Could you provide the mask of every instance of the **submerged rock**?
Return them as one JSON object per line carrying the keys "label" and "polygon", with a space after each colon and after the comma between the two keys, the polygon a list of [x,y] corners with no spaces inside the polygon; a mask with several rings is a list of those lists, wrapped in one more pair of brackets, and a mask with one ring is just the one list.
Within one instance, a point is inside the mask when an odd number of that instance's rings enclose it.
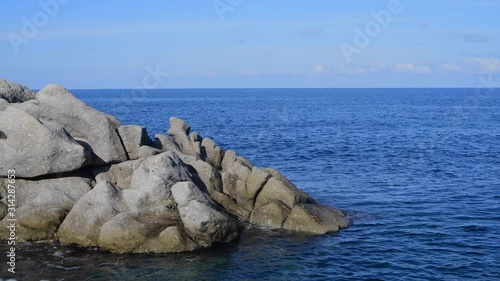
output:
{"label": "submerged rock", "polygon": [[168,135],[156,135],[154,141],[150,139],[144,127],[129,125],[122,126],[115,118],[93,109],[76,98],[61,86],[49,85],[34,96],[21,86],[9,87],[8,95],[0,90],[0,149],[2,159],[0,163],[0,239],[7,239],[9,234],[4,226],[8,213],[6,178],[9,169],[16,169],[16,176],[32,179],[17,181],[19,240],[57,240],[64,244],[75,244],[86,247],[95,246],[119,253],[135,253],[150,252],[159,253],[188,251],[237,240],[246,226],[277,228],[317,235],[335,231],[348,226],[343,212],[320,204],[274,169],[262,169],[230,150],[224,151],[212,140],[192,131],[185,121],[172,116]]}
{"label": "submerged rock", "polygon": [[323,234],[337,231],[348,226],[347,222],[344,218],[344,213],[340,211],[327,206],[316,204],[298,204],[291,211],[283,225],[283,228],[290,230],[315,234]]}

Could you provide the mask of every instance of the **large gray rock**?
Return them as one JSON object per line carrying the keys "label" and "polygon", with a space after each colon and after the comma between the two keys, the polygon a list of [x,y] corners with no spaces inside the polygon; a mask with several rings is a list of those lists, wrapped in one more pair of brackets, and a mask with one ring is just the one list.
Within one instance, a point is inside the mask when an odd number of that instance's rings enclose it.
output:
{"label": "large gray rock", "polygon": [[201,246],[194,242],[179,225],[173,225],[175,226],[170,226],[161,231],[157,236],[150,239],[145,243],[139,247],[136,251],[141,252],[166,253],[179,252],[192,251],[200,248]]}
{"label": "large gray rock", "polygon": [[222,170],[226,171],[230,168],[229,167],[233,165],[236,160],[237,157],[235,152],[231,150],[227,150],[224,154],[223,158],[221,162],[221,166]]}
{"label": "large gray rock", "polygon": [[170,151],[174,151],[178,153],[182,153],[182,151],[180,147],[169,137],[165,135],[160,134],[156,134],[155,136],[155,140],[153,142],[153,147],[162,151],[163,152]]}
{"label": "large gray rock", "polygon": [[4,100],[0,99],[0,153],[1,157],[0,166],[0,176],[7,176],[8,169],[16,169],[17,177],[29,178],[44,175],[71,171],[76,170],[90,163],[92,159],[90,152],[86,150],[77,142],[58,124],[45,120],[38,120],[24,111],[9,105]]}
{"label": "large gray rock", "polygon": [[214,204],[212,200],[204,193],[192,182],[181,182],[174,185],[171,189],[173,197],[177,203],[179,211],[184,228],[193,240],[199,244],[205,246],[209,246],[213,243],[220,242],[228,242],[238,238],[240,231],[240,227],[237,221],[229,216],[224,211]]}
{"label": "large gray rock", "polygon": [[[15,215],[17,225],[16,232],[16,239],[20,241],[34,240],[35,241],[56,239],[55,234],[66,215],[73,207],[78,200],[91,190],[93,183],[91,179],[79,177],[66,177],[62,178],[40,180],[34,181],[17,179],[14,185],[16,190],[15,197],[17,205]],[[8,215],[0,221],[0,239],[7,239],[9,235],[9,230],[7,227],[11,222]],[[4,179],[0,179],[0,190],[1,198],[0,205],[5,206],[9,203],[6,191],[8,182]]]}
{"label": "large gray rock", "polygon": [[253,212],[250,222],[257,225],[269,227],[274,228],[281,228],[285,220],[291,211],[292,210],[281,201],[277,200],[273,200],[260,207]]}
{"label": "large gray rock", "polygon": [[236,189],[236,198],[239,204],[250,210],[254,208],[255,204],[255,199],[267,182],[271,177],[271,176],[268,172],[264,170],[254,166],[252,169],[251,174],[246,178],[245,187],[244,189]]}
{"label": "large gray rock", "polygon": [[215,142],[209,138],[204,138],[201,143],[202,151],[202,157],[203,159],[214,167],[220,170],[222,168],[221,164],[224,157],[224,151],[218,146],[216,146]]}
{"label": "large gray rock", "polygon": [[290,208],[293,208],[296,204],[301,203],[306,203],[315,204],[316,202],[313,198],[306,193],[299,189],[294,185],[287,180],[285,181],[277,177],[273,176],[266,183],[258,195],[256,199],[254,208],[256,209],[271,201],[276,200],[282,201],[284,203]]}
{"label": "large gray rock", "polygon": [[46,119],[56,122],[64,127],[72,137],[79,141],[86,143],[93,150],[93,164],[100,165],[122,162],[127,160],[127,155],[117,131],[121,124],[115,118],[90,107],[75,97],[64,88],[58,85],[48,85],[36,94],[36,99],[17,105],[19,107],[38,119]]}
{"label": "large gray rock", "polygon": [[0,78],[0,99],[4,99],[11,103],[19,103],[27,101],[35,98],[35,92],[31,90],[24,86],[5,80]]}
{"label": "large gray rock", "polygon": [[108,181],[114,185],[118,185],[122,188],[130,188],[131,184],[131,180],[133,172],[141,165],[144,159],[138,159],[110,165],[94,167],[92,171],[97,182]]}
{"label": "large gray rock", "polygon": [[195,174],[201,182],[196,182],[197,186],[203,185],[205,189],[209,192],[213,191],[217,191],[222,192],[223,184],[221,176],[218,170],[216,169],[208,163],[189,155],[177,154],[182,160],[190,169],[191,175]]}
{"label": "large gray rock", "polygon": [[247,189],[246,184],[247,178],[251,175],[252,171],[252,167],[250,167],[244,162],[238,158],[222,172],[223,184],[223,191],[237,200],[237,193]]}
{"label": "large gray rock", "polygon": [[100,247],[108,249],[114,252],[121,253],[131,252],[140,253],[151,252],[155,253],[176,252],[192,251],[201,248],[183,230],[179,223],[178,213],[173,211],[171,216],[165,212],[144,212],[138,213],[130,212],[126,212],[118,215],[104,225],[101,229],[98,244]]}
{"label": "large gray rock", "polygon": [[134,170],[131,180],[131,188],[143,192],[152,196],[151,200],[161,199],[160,195],[170,197],[170,189],[175,183],[185,181],[191,181],[191,176],[186,165],[182,161],[175,153],[170,151],[144,159],[144,161],[138,168]]}
{"label": "large gray rock", "polygon": [[[143,208],[139,210],[131,210],[122,212],[115,216],[104,224],[101,229],[98,240],[98,246],[108,249],[114,252],[160,252],[160,250],[153,247],[155,243],[148,240],[159,240],[159,234],[169,227],[176,227],[181,222],[177,210],[159,206],[155,208]],[[177,241],[169,248],[178,248],[171,251],[175,252],[180,251],[184,251],[187,249],[179,248],[179,244],[183,243],[185,248],[189,243],[193,248],[197,248],[195,243],[190,240],[187,236],[181,234]],[[159,246],[163,246],[156,243]]]}
{"label": "large gray rock", "polygon": [[339,231],[339,230],[348,226],[348,222],[343,212],[339,210],[327,206],[316,204],[297,204],[291,211],[283,225],[284,230],[285,229],[313,234],[322,234]]}
{"label": "large gray rock", "polygon": [[63,244],[77,244],[84,247],[93,246],[98,246],[98,240],[101,229],[103,225],[115,216],[127,209],[121,201],[122,190],[108,182],[100,182],[89,192],[82,197],[75,205],[68,214],[58,229],[57,234],[59,241]]}
{"label": "large gray rock", "polygon": [[148,135],[145,127],[133,125],[125,125],[118,128],[118,132],[123,142],[123,144],[128,155],[129,159],[133,160],[139,158],[139,150],[141,146],[147,145],[151,145],[152,142]]}
{"label": "large gray rock", "polygon": [[175,117],[171,117],[170,120],[170,128],[168,131],[169,134],[174,136],[179,134],[180,135],[186,135],[186,136],[190,134],[191,127],[183,120]]}
{"label": "large gray rock", "polygon": [[[82,198],[73,208],[61,225],[58,232],[58,236],[62,244],[78,244],[84,246],[98,246],[117,253],[132,252],[169,252],[188,251],[208,246],[215,242],[221,242],[232,239],[234,235],[239,235],[239,229],[234,233],[236,222],[214,204],[210,205],[208,197],[192,197],[206,205],[202,213],[196,213],[201,217],[209,214],[215,224],[209,224],[213,221],[206,221],[207,233],[201,233],[201,228],[195,228],[182,218],[181,206],[173,194],[173,186],[179,182],[187,182],[192,180],[191,175],[188,168],[174,152],[170,151],[158,155],[113,165],[106,171],[98,172],[96,178],[98,182],[96,187]],[[208,210],[208,206],[213,209]]]}
{"label": "large gray rock", "polygon": [[198,159],[202,158],[201,157],[201,139],[199,138],[199,134],[195,133],[189,137],[190,127],[185,121],[175,117],[170,117],[170,128],[167,133],[172,136],[173,140],[183,154],[194,156]]}
{"label": "large gray rock", "polygon": [[208,163],[197,159],[193,156],[179,154],[183,161],[189,168],[193,178],[193,182],[204,190],[207,190],[212,199],[223,206],[227,211],[241,219],[243,221],[248,221],[252,208],[245,208],[237,204],[235,199],[229,195],[222,192],[223,190],[223,182],[222,177],[219,171]]}
{"label": "large gray rock", "polygon": [[146,145],[142,146],[138,149],[138,157],[140,158],[144,158],[160,154],[162,152],[161,150],[150,146],[144,146]]}

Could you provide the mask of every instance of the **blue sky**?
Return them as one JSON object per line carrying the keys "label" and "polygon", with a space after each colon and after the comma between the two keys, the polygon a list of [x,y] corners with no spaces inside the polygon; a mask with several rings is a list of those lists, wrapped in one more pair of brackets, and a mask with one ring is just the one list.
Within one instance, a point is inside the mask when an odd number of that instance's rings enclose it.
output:
{"label": "blue sky", "polygon": [[450,0],[446,1],[414,0],[305,1],[283,0],[266,1],[252,0],[119,1],[33,0],[1,2],[0,35],[0,77],[21,83],[34,88],[40,88],[49,83],[58,83],[70,88],[154,88],[313,87],[477,87],[479,77],[489,77],[500,82],[500,0]]}

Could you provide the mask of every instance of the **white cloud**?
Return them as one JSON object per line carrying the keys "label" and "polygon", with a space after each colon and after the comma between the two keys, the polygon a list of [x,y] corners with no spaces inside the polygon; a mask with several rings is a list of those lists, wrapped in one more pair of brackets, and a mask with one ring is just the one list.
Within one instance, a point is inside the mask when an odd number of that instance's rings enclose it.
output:
{"label": "white cloud", "polygon": [[[408,63],[404,63],[394,64],[386,62],[371,62],[373,63],[357,65],[353,64],[339,64],[332,67],[328,68],[321,64],[316,65],[314,69],[314,74],[326,74],[328,73],[346,75],[355,75],[374,74],[388,72],[392,71],[398,73],[412,73],[416,74],[427,73],[432,73],[432,69],[428,66],[422,65],[417,65]],[[447,69],[459,70],[457,66],[449,64],[450,65],[446,65]]]}
{"label": "white cloud", "polygon": [[461,70],[461,67],[455,64],[442,64],[441,66],[441,70],[447,72],[452,72]]}
{"label": "white cloud", "polygon": [[362,74],[366,74],[368,71],[365,67],[355,66],[340,64],[335,68],[335,70],[334,72],[338,74],[349,74],[353,75]]}
{"label": "white cloud", "polygon": [[369,65],[367,68],[368,72],[373,73],[378,73],[382,71],[384,71],[391,68],[392,64],[391,63],[383,62],[374,62],[370,64]]}
{"label": "white cloud", "polygon": [[402,63],[398,64],[393,67],[393,71],[399,73],[431,73],[432,71],[432,69],[430,67],[426,66],[419,66],[409,63]]}
{"label": "white cloud", "polygon": [[479,68],[480,71],[485,72],[495,72],[500,71],[500,59],[494,58],[473,58],[466,61],[466,62],[475,66]]}

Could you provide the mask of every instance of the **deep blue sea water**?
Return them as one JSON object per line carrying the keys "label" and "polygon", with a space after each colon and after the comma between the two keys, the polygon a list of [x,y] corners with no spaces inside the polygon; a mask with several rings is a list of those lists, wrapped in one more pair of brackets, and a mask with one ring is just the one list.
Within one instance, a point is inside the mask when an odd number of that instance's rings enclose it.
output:
{"label": "deep blue sea water", "polygon": [[232,149],[259,166],[276,168],[301,188],[323,203],[341,208],[350,214],[354,224],[339,233],[315,237],[307,237],[276,231],[253,229],[245,233],[240,242],[218,248],[191,253],[160,255],[116,255],[98,250],[84,250],[52,244],[31,243],[19,246],[18,280],[347,280],[500,280],[500,89],[490,91],[483,88],[479,96],[475,89],[197,89],[193,90],[155,90],[142,94],[128,90],[76,90],[72,92],[92,106],[115,116],[124,124],[137,124],[145,126],[150,134],[167,133],[169,116],[177,116],[185,120],[204,137],[209,136],[225,149]]}

